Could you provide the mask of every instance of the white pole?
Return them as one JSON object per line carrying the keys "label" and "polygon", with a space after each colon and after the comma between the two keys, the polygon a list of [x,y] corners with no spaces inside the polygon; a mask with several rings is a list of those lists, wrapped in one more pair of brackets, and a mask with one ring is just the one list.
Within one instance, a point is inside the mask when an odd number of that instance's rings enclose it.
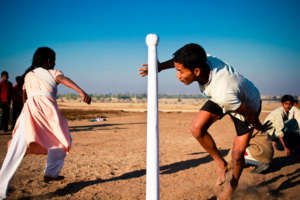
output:
{"label": "white pole", "polygon": [[147,107],[147,157],[146,180],[146,200],[160,200],[159,183],[159,142],[158,119],[158,82],[157,77],[158,69],[157,54],[158,36],[155,34],[148,34],[146,38],[146,43],[148,47],[148,88],[147,99],[148,103]]}

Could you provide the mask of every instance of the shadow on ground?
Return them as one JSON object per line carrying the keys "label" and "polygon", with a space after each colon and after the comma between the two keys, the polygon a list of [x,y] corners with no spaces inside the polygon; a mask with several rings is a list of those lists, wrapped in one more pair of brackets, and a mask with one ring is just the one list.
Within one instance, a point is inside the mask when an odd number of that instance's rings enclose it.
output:
{"label": "shadow on ground", "polygon": [[300,163],[300,156],[287,157],[283,156],[285,157],[277,157],[272,160],[272,163],[270,169],[265,173],[275,172],[280,170],[280,169],[285,167],[291,165],[298,163]]}
{"label": "shadow on ground", "polygon": [[85,125],[81,126],[69,126],[69,128],[70,132],[74,132],[89,131],[94,131],[95,129],[104,130],[112,130],[110,129],[106,129],[109,127],[116,127],[111,129],[125,129],[127,128],[122,128],[118,126],[132,125],[147,124],[144,122],[139,122],[137,123],[120,123],[112,124],[108,123],[104,124]]}
{"label": "shadow on ground", "polygon": [[278,198],[278,197],[282,197],[283,195],[282,191],[293,187],[299,184],[300,184],[300,180],[295,180],[298,179],[300,176],[300,169],[295,170],[295,171],[288,174],[281,174],[268,180],[262,182],[257,185],[256,187],[263,187],[271,184],[274,183],[280,179],[287,179],[279,185],[279,186],[274,189],[270,189],[269,192],[271,196]]}
{"label": "shadow on ground", "polygon": [[[59,189],[53,192],[48,193],[43,195],[33,196],[21,198],[22,200],[31,199],[47,199],[59,196],[64,196],[70,194],[74,194],[86,187],[93,185],[98,184],[114,181],[125,180],[134,178],[138,178],[144,176],[146,173],[146,169],[140,169],[142,170],[138,170],[126,173],[119,176],[107,179],[99,179],[88,181],[83,181],[75,182],[67,184],[64,188]],[[208,163],[208,162],[212,161],[212,159],[208,154],[205,156],[200,158],[187,160],[173,163],[174,164],[165,165],[160,167],[160,174],[170,174],[196,167],[202,164]],[[224,156],[225,155],[229,152],[229,149],[225,150],[221,150],[221,154]]]}

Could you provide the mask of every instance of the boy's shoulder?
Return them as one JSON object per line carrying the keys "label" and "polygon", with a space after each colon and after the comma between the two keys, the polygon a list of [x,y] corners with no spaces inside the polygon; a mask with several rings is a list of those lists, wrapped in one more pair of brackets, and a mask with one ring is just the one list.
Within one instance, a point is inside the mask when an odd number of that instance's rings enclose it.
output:
{"label": "boy's shoulder", "polygon": [[12,87],[13,86],[11,82],[9,81],[5,81],[1,80],[0,82],[0,86],[3,87],[3,86],[8,85]]}
{"label": "boy's shoulder", "polygon": [[293,106],[290,110],[290,112],[291,114],[296,116],[299,117],[300,117],[300,109],[299,109],[295,106]]}
{"label": "boy's shoulder", "polygon": [[279,115],[281,116],[284,111],[283,107],[281,106],[271,111],[269,115],[274,115],[272,116]]}
{"label": "boy's shoulder", "polygon": [[219,66],[226,65],[226,63],[222,60],[217,57],[213,56],[209,54],[207,54],[207,62],[211,67],[215,66]]}
{"label": "boy's shoulder", "polygon": [[208,55],[207,58],[207,64],[209,65],[210,69],[210,70],[215,72],[215,74],[218,74],[218,72],[223,71],[228,71],[228,73],[235,73],[235,69],[229,64],[223,60],[219,58],[214,56]]}

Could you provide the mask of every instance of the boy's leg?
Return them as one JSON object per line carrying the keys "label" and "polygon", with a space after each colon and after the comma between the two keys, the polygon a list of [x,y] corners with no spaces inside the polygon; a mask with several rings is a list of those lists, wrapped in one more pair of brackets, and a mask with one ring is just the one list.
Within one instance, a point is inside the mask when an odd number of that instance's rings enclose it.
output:
{"label": "boy's leg", "polygon": [[211,124],[213,123],[220,118],[218,115],[209,112],[205,110],[200,110],[198,114],[194,117],[191,130],[193,134],[193,135],[202,146],[210,155],[215,161],[217,163],[219,175],[218,182],[217,184],[221,184],[223,183],[225,179],[225,175],[227,168],[227,164],[226,162],[220,154],[213,139],[209,133],[207,131]]}
{"label": "boy's leg", "polygon": [[251,131],[241,136],[237,136],[234,141],[232,155],[232,162],[233,178],[234,180],[232,181],[234,186],[237,185],[239,179],[241,174],[244,167],[245,161],[244,156],[246,148],[247,147],[253,131]]}
{"label": "boy's leg", "polygon": [[12,109],[12,119],[11,123],[12,127],[11,125],[12,128],[11,128],[13,131],[16,121],[16,115],[17,109],[15,104],[13,104]]}
{"label": "boy's leg", "polygon": [[1,124],[1,129],[5,131],[9,130],[8,129],[9,108],[7,103],[2,103],[4,102],[0,103],[1,109],[2,109]]}
{"label": "boy's leg", "polygon": [[3,124],[3,129],[4,131],[8,131],[8,127],[10,112],[10,107],[8,103],[4,103],[3,110],[3,122],[2,120]]}
{"label": "boy's leg", "polygon": [[228,185],[221,194],[219,198],[220,199],[230,199],[234,190],[236,189],[237,185],[245,164],[244,154],[245,154],[246,147],[247,147],[252,134],[253,130],[249,131],[249,132],[235,138],[232,151],[232,164],[231,162],[232,168],[232,177],[229,184]]}
{"label": "boy's leg", "polygon": [[48,154],[47,162],[45,171],[44,172],[44,177],[57,178],[64,164],[64,159],[66,155],[66,152],[61,148],[56,148],[54,149],[49,149]]}
{"label": "boy's leg", "polygon": [[7,153],[2,165],[2,167],[0,171],[0,199],[2,199],[6,198],[6,193],[8,185],[10,181],[15,173],[23,158],[26,152],[27,148],[27,142],[25,137],[23,133],[24,129],[24,121],[22,120],[18,129],[14,135],[11,142]]}

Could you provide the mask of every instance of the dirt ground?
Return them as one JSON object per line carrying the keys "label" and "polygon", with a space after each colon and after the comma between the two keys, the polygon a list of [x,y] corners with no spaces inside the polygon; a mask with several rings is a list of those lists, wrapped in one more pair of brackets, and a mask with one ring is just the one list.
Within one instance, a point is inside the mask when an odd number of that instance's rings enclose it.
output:
{"label": "dirt ground", "polygon": [[[43,172],[47,156],[39,155],[27,155],[24,159],[10,185],[8,199],[92,199],[111,200],[126,199],[133,200],[145,199],[146,175],[146,112],[130,112],[114,109],[116,106],[98,108],[96,104],[91,107],[61,104],[62,112],[69,119],[69,125],[73,140],[72,148],[65,160],[65,164],[61,173],[66,179],[48,184],[43,182]],[[186,112],[179,112],[177,108],[171,112],[159,112],[160,145],[160,196],[162,200],[191,200],[214,199],[219,190],[215,186],[217,176],[215,164],[211,158],[191,135],[189,128],[199,106]],[[242,175],[239,186],[233,199],[266,199],[270,200],[285,199],[299,199],[300,181],[300,157],[286,158],[283,152],[276,151],[271,170],[265,174],[251,174],[251,167],[245,169]],[[225,117],[212,126],[209,131],[213,136],[224,157],[230,149],[235,135],[233,124],[229,117]],[[0,163],[2,163],[6,152],[6,144],[10,137],[9,133],[0,132]],[[270,110],[279,105],[263,104],[262,120]],[[107,122],[90,122],[90,119],[98,116],[107,117]]]}

